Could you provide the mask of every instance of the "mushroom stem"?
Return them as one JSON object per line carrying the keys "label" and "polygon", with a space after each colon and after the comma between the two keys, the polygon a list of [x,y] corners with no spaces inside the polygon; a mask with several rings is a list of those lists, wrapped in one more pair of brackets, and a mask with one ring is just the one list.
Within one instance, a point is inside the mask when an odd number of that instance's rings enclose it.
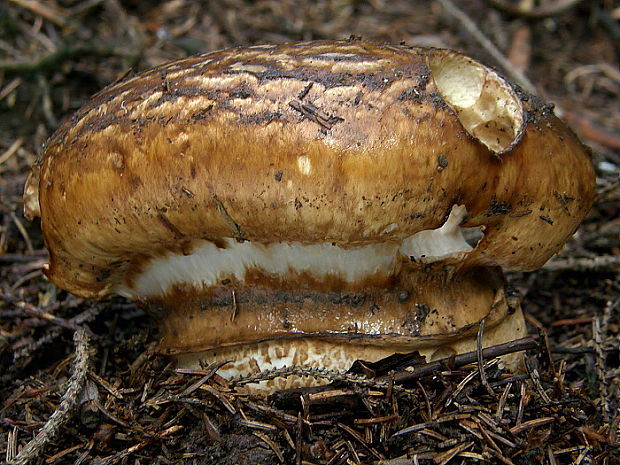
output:
{"label": "mushroom stem", "polygon": [[[441,264],[425,264],[407,263],[387,288],[367,285],[341,292],[326,288],[299,290],[304,287],[297,281],[269,280],[268,276],[254,276],[254,280],[239,283],[231,280],[225,285],[200,290],[192,287],[178,287],[164,296],[143,301],[146,307],[159,318],[162,336],[161,349],[177,356],[183,368],[196,367],[201,358],[210,362],[231,358],[236,359],[219,372],[229,378],[290,366],[327,367],[345,372],[355,360],[375,361],[395,352],[420,351],[429,361],[475,348],[477,325],[484,319],[486,324],[484,346],[500,343],[525,335],[525,325],[520,309],[506,299],[501,271],[495,268],[460,270]],[[280,381],[278,389],[298,381]]]}

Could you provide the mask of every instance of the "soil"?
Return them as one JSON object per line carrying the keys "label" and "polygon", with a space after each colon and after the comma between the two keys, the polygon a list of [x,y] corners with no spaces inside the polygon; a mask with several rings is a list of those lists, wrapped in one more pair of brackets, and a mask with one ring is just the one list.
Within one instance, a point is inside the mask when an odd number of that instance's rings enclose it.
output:
{"label": "soil", "polygon": [[[498,463],[511,464],[620,464],[620,3],[614,0],[464,1],[357,0],[172,0],[163,2],[128,0],[14,0],[0,4],[0,453],[8,462],[45,464],[185,463],[190,464]],[[192,372],[176,371],[172,360],[157,354],[157,327],[139,307],[118,297],[97,303],[71,296],[44,279],[41,269],[47,257],[38,221],[24,219],[21,198],[26,177],[47,137],[94,93],[122,77],[176,58],[238,45],[318,39],[343,39],[352,36],[387,42],[457,48],[508,75],[521,71],[591,148],[597,179],[597,203],[562,252],[539,271],[509,275],[511,285],[520,295],[532,337],[520,343],[527,348],[527,372],[513,375],[500,367],[493,355],[483,357],[484,371],[478,363],[466,365],[453,358],[422,376],[396,382],[408,367],[426,365],[413,356],[389,365],[394,380],[383,377],[381,364],[345,375],[318,371],[302,373],[330,381],[329,388],[282,392],[266,397],[244,395],[217,375],[215,366]],[[495,56],[476,39],[476,33],[489,39],[495,48]],[[469,30],[454,4],[472,21],[475,31]]]}

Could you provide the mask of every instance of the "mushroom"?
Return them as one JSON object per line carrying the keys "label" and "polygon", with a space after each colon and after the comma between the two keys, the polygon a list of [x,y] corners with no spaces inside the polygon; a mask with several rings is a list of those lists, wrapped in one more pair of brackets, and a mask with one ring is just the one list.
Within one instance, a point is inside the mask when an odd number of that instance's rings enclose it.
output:
{"label": "mushroom", "polygon": [[[484,346],[520,338],[526,330],[519,304],[507,296],[502,270],[535,270],[558,252],[591,207],[594,194],[594,175],[589,152],[546,104],[507,82],[495,71],[459,53],[447,50],[385,45],[363,41],[320,41],[275,45],[262,45],[214,52],[175,61],[114,84],[97,94],[50,138],[25,188],[25,214],[39,216],[50,259],[44,273],[54,284],[78,296],[99,299],[117,293],[143,305],[160,321],[162,351],[176,355],[183,366],[234,358],[220,373],[227,378],[290,366],[307,366],[346,371],[356,359],[373,361],[398,352],[418,351],[430,360],[474,349],[479,322],[485,320]],[[266,388],[273,389],[309,382],[301,378],[273,379]],[[482,231],[482,238],[464,239],[473,231]]]}

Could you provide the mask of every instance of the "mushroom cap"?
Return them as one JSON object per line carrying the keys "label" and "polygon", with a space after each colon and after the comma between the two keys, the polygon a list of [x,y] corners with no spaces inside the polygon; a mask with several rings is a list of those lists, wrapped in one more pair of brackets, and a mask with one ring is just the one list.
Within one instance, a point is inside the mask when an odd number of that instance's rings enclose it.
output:
{"label": "mushroom cap", "polygon": [[240,48],[209,53],[169,63],[114,84],[99,93],[51,136],[27,186],[26,214],[39,215],[51,260],[45,274],[57,285],[81,297],[103,297],[117,291],[138,298],[131,290],[142,271],[153,261],[169,253],[187,255],[206,243],[229,248],[222,240],[258,244],[286,243],[327,244],[348,248],[401,242],[418,232],[440,228],[454,205],[466,207],[463,227],[483,227],[484,236],[473,250],[459,254],[459,267],[499,266],[505,269],[530,270],[540,267],[561,248],[590,208],[594,195],[594,174],[589,153],[562,121],[555,117],[550,106],[510,85],[498,73],[456,52],[355,41],[322,41]]}

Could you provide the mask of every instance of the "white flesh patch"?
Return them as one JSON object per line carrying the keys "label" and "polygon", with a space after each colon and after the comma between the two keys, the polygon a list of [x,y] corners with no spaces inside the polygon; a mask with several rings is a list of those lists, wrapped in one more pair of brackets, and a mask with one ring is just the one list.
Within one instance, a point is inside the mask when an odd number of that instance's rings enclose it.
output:
{"label": "white flesh patch", "polygon": [[303,175],[307,175],[311,174],[312,170],[312,166],[311,162],[309,158],[305,156],[300,156],[297,160],[298,169]]}
{"label": "white flesh patch", "polygon": [[119,285],[115,292],[128,298],[160,296],[171,290],[174,285],[183,284],[199,288],[217,285],[221,280],[232,277],[241,282],[245,281],[247,270],[258,270],[273,276],[285,277],[291,274],[309,274],[321,282],[336,278],[352,284],[376,275],[391,276],[399,271],[399,264],[403,257],[430,262],[440,260],[455,254],[469,251],[472,247],[465,240],[459,226],[466,214],[465,206],[454,206],[446,222],[438,229],[419,232],[404,240],[401,244],[389,242],[346,248],[331,243],[303,244],[299,242],[263,244],[249,241],[239,242],[232,238],[225,238],[226,248],[219,248],[214,244],[206,241],[190,255],[169,254],[163,257],[154,258],[137,278],[133,287]]}
{"label": "white flesh patch", "polygon": [[188,256],[171,254],[163,258],[154,259],[137,279],[133,290],[127,290],[131,296],[155,296],[165,293],[175,284],[182,283],[197,287],[217,285],[221,280],[232,276],[239,281],[244,281],[248,270],[257,269],[274,276],[286,276],[292,273],[308,273],[321,279],[336,277],[352,283],[380,272],[391,271],[395,266],[397,244],[375,244],[368,246],[347,249],[327,243],[315,244],[303,244],[298,242],[286,243],[261,244],[248,241],[240,242],[232,238],[226,238],[224,250],[207,241]]}
{"label": "white flesh patch", "polygon": [[449,217],[442,227],[434,230],[421,231],[404,240],[400,248],[401,253],[407,256],[426,261],[435,261],[457,253],[469,251],[472,247],[467,243],[459,226],[466,215],[466,208],[463,206],[454,206],[451,211]]}
{"label": "white flesh patch", "polygon": [[517,143],[525,125],[521,100],[508,82],[494,71],[467,57],[447,50],[436,50],[429,55],[428,62],[434,82],[442,98],[457,112],[459,120],[467,132],[496,154],[500,154],[509,150]]}

